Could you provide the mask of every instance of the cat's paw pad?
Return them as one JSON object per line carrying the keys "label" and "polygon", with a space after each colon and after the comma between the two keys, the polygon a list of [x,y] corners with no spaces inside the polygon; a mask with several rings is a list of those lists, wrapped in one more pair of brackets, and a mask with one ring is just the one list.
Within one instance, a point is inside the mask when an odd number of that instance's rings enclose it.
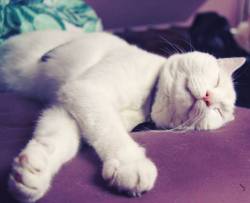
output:
{"label": "cat's paw pad", "polygon": [[48,156],[49,158],[48,150],[45,145],[35,141],[32,141],[14,160],[11,173],[9,179],[9,188],[10,190],[16,198],[23,202],[33,202],[42,197],[49,187],[52,174],[48,166]]}
{"label": "cat's paw pad", "polygon": [[131,196],[132,196],[136,197],[141,196],[142,193],[150,190],[153,188],[157,175],[157,171],[156,167],[152,161],[147,158],[145,158],[138,160],[124,163],[116,159],[110,160],[105,162],[103,168],[102,174],[104,179],[109,182],[110,186],[115,186],[120,191],[124,191]]}

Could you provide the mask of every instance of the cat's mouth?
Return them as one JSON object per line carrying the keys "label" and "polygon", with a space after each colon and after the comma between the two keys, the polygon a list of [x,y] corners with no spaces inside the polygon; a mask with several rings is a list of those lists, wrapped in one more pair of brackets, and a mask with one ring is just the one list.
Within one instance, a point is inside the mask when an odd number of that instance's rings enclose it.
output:
{"label": "cat's mouth", "polygon": [[187,120],[190,120],[189,124],[194,127],[195,125],[203,119],[205,118],[207,110],[208,110],[206,104],[202,101],[204,100],[198,99],[198,101],[197,99],[191,108],[188,114],[188,118],[190,118]]}
{"label": "cat's mouth", "polygon": [[188,109],[187,114],[188,115],[186,120],[183,121],[175,126],[172,126],[171,130],[181,131],[192,130],[196,128],[196,125],[200,123],[205,117],[207,112],[207,108],[203,101],[199,100],[196,100],[190,108]]}
{"label": "cat's mouth", "polygon": [[[198,122],[203,119],[206,115],[207,111],[209,111],[212,105],[211,92],[207,90],[205,91],[199,91],[196,87],[197,90],[196,95],[193,91],[186,86],[186,88],[185,89],[189,97],[189,98],[192,102],[192,104],[188,110],[188,118],[189,122],[186,123],[188,123],[190,127],[195,125]],[[205,92],[206,93],[201,93],[201,92]],[[197,94],[198,92],[200,93],[198,94]],[[220,112],[221,114],[221,111]]]}

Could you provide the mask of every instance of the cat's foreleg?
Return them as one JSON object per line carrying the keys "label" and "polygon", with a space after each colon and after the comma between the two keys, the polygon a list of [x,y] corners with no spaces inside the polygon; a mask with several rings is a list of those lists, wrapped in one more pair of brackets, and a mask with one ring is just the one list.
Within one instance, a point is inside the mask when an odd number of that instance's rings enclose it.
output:
{"label": "cat's foreleg", "polygon": [[9,188],[16,198],[24,202],[33,202],[42,197],[50,186],[53,176],[64,163],[72,158],[77,152],[79,144],[79,135],[78,128],[75,122],[67,113],[64,109],[59,106],[54,106],[46,110],[45,110],[39,120],[32,139],[16,158],[14,160],[9,180]]}
{"label": "cat's foreleg", "polygon": [[128,191],[131,195],[136,196],[141,195],[142,192],[150,190],[154,185],[157,175],[157,170],[154,164],[145,154],[145,150],[134,141],[125,129],[120,116],[112,104],[99,90],[95,91],[97,89],[91,83],[90,86],[83,84],[67,85],[62,91],[59,99],[64,105],[68,112],[70,112],[77,122],[85,140],[94,148],[103,162],[102,177],[112,185],[123,191]]}

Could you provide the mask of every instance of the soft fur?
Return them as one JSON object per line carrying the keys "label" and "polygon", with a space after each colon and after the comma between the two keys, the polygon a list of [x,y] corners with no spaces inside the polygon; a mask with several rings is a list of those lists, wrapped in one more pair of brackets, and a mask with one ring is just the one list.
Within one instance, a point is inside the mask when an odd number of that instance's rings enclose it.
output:
{"label": "soft fur", "polygon": [[[53,176],[65,162],[71,159],[77,152],[81,135],[96,151],[103,163],[102,177],[118,189],[127,191],[134,196],[139,196],[142,192],[150,190],[154,185],[157,175],[157,169],[153,162],[146,156],[144,148],[140,146],[130,137],[129,132],[137,125],[150,117],[159,128],[184,130],[189,129],[216,129],[233,119],[234,103],[236,98],[231,77],[232,72],[245,62],[243,58],[230,59],[217,59],[208,54],[197,52],[182,54],[175,54],[167,59],[147,52],[127,43],[119,38],[107,33],[99,33],[85,34],[78,32],[44,31],[25,34],[9,39],[0,49],[0,79],[2,86],[25,95],[37,98],[48,103],[50,107],[44,110],[38,122],[33,138],[15,159],[9,182],[10,189],[18,200],[29,202],[34,202],[43,196],[49,187]],[[209,94],[209,106],[204,99],[205,94]],[[157,84],[155,99],[152,92]]]}

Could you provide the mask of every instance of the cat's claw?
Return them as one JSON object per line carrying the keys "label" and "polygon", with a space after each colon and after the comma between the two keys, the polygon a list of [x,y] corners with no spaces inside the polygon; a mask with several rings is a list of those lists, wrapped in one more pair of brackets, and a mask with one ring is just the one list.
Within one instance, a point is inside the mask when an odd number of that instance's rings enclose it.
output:
{"label": "cat's claw", "polygon": [[152,189],[154,185],[157,175],[157,170],[153,162],[145,157],[139,160],[128,162],[121,162],[115,159],[104,162],[103,170],[102,174],[104,179],[109,182],[109,184],[118,189],[118,191],[127,191],[126,194],[131,197],[140,197],[143,193],[148,191]]}
{"label": "cat's claw", "polygon": [[46,148],[38,142],[33,141],[33,142],[29,144],[27,148],[18,156],[14,160],[13,164],[12,171],[9,178],[9,188],[16,198],[22,202],[34,202],[43,196],[49,187],[52,174],[47,167],[47,162],[48,162],[47,158]]}
{"label": "cat's claw", "polygon": [[128,192],[128,194],[127,192],[128,196],[133,197],[141,197],[142,196],[142,192]]}

